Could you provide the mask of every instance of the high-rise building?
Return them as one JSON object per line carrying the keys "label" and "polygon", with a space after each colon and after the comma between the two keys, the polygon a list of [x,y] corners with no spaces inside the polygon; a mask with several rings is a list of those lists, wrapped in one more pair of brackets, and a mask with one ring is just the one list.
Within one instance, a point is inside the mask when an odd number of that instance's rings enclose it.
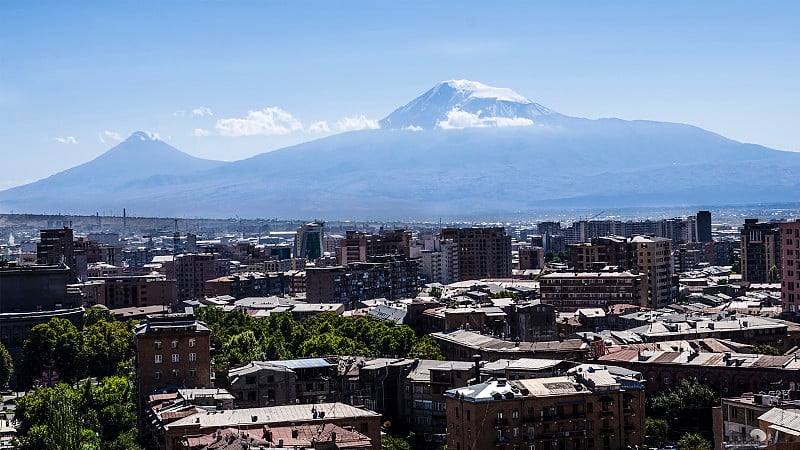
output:
{"label": "high-rise building", "polygon": [[306,268],[306,297],[309,302],[316,303],[341,303],[349,310],[356,308],[359,301],[381,298],[392,300],[417,297],[419,285],[419,263],[415,260],[409,260],[399,256],[382,256],[371,258],[370,262],[362,262],[352,263],[346,266]]}
{"label": "high-rise building", "polygon": [[711,215],[710,211],[702,210],[697,213],[696,217],[697,237],[699,242],[703,242],[705,243],[713,241],[712,236],[711,219]]}
{"label": "high-rise building", "polygon": [[324,222],[317,222],[315,221],[297,228],[294,245],[296,258],[304,258],[308,260],[315,260],[321,258],[323,254]]}
{"label": "high-rise building", "polygon": [[746,219],[741,235],[741,255],[740,262],[743,281],[754,283],[770,283],[770,270],[775,266],[779,272],[781,268],[780,251],[780,231],[777,223],[759,223],[758,219]]}
{"label": "high-rise building", "polygon": [[353,231],[347,231],[345,238],[341,240],[337,253],[337,258],[340,264],[345,265],[354,262],[366,262],[370,257],[386,255],[397,255],[406,257],[410,257],[410,241],[411,233],[404,230],[397,230],[385,231],[381,230],[380,234],[375,234]]}
{"label": "high-rise building", "polygon": [[635,236],[629,240],[633,245],[633,250],[635,257],[636,269],[645,276],[647,294],[643,301],[642,306],[653,308],[661,308],[670,303],[672,298],[672,259],[671,240],[666,238],[650,236]]}
{"label": "high-rise building", "polygon": [[458,259],[458,281],[488,278],[510,278],[512,273],[511,260],[511,237],[506,234],[504,227],[490,227],[488,228],[443,228],[440,233],[442,244],[452,243],[456,244]]}
{"label": "high-rise building", "polygon": [[541,247],[520,248],[518,252],[519,262],[519,269],[523,270],[534,269],[540,269],[544,268],[544,249]]}
{"label": "high-rise building", "polygon": [[205,282],[229,274],[229,261],[225,259],[220,259],[216,253],[190,253],[186,254],[175,255],[174,264],[178,301],[198,299],[204,297],[204,288]]}
{"label": "high-rise building", "polygon": [[787,222],[779,224],[780,236],[781,266],[781,300],[783,311],[788,317],[793,318],[800,314],[800,219],[793,222]]}
{"label": "high-rise building", "polygon": [[[74,282],[79,281],[79,273],[85,274],[86,270],[86,258],[76,258],[76,252],[74,246],[73,228],[66,227],[55,229],[44,229],[40,231],[40,242],[37,246],[37,264],[42,265],[64,265],[69,267],[70,282]],[[81,268],[77,267],[81,264]]]}

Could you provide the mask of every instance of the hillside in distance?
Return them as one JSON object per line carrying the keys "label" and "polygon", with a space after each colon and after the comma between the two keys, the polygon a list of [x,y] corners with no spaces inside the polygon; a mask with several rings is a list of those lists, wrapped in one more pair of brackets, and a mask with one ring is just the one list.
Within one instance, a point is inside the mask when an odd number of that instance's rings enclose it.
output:
{"label": "hillside in distance", "polygon": [[[799,186],[800,153],[778,151],[756,145],[739,143],[693,126],[673,123],[611,119],[590,120],[561,115],[510,90],[463,80],[444,81],[381,120],[381,129],[339,134],[229,163],[202,160],[186,155],[157,140],[143,140],[136,135],[93,161],[31,184],[0,192],[0,211],[86,213],[125,207],[139,215],[204,217],[312,217],[334,219],[382,218],[396,219],[514,213],[555,206],[574,207],[717,204],[795,201]],[[136,150],[141,145],[172,148],[167,153],[181,161],[166,161],[161,153]],[[109,163],[124,143],[134,161]],[[100,184],[86,174],[103,174],[109,179]]]}

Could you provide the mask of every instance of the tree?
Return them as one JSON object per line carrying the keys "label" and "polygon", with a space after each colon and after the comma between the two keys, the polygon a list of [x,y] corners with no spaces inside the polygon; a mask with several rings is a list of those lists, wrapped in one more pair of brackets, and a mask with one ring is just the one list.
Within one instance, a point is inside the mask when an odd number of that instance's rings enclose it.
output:
{"label": "tree", "polygon": [[10,380],[14,371],[13,361],[10,354],[4,345],[0,342],[0,387],[8,386]]}
{"label": "tree", "polygon": [[99,322],[116,322],[117,320],[115,316],[107,309],[102,308],[94,306],[86,309],[83,318],[83,326],[84,328]]}
{"label": "tree", "polygon": [[652,413],[652,417],[667,419],[669,421],[685,416],[693,411],[709,408],[717,405],[718,399],[714,390],[708,386],[700,383],[695,380],[684,379],[679,386],[658,394],[652,397],[648,400]]}
{"label": "tree", "polygon": [[381,448],[385,450],[411,450],[411,446],[408,441],[402,438],[386,434],[381,437]]}
{"label": "tree", "polygon": [[424,337],[414,344],[408,354],[410,358],[428,359],[435,360],[444,360],[440,347],[435,339],[429,335],[425,335]]}
{"label": "tree", "polygon": [[519,296],[515,293],[510,291],[504,290],[503,290],[489,296],[493,299],[508,298],[510,298],[514,300],[519,300]]}
{"label": "tree", "polygon": [[60,318],[53,318],[47,323],[34,326],[23,344],[23,359],[22,363],[23,373],[28,377],[29,381],[40,377],[41,371],[47,368],[58,370],[60,380],[72,382],[80,378],[85,371],[83,344],[83,336],[74,325],[68,320]]}
{"label": "tree", "polygon": [[668,436],[669,426],[667,421],[663,419],[657,419],[648,417],[645,421],[646,439],[647,447],[654,448],[660,448],[667,442]]}
{"label": "tree", "polygon": [[776,265],[774,265],[770,268],[769,272],[768,277],[770,283],[779,283],[781,279],[781,275],[779,270]]}
{"label": "tree", "polygon": [[133,334],[123,322],[98,321],[86,327],[84,333],[84,349],[87,359],[93,363],[89,368],[89,374],[98,378],[117,374],[120,363],[131,359],[135,353]]}
{"label": "tree", "polygon": [[20,426],[19,444],[17,448],[24,449],[33,449],[48,448],[60,450],[87,449],[99,449],[99,441],[94,431],[86,426],[84,419],[79,413],[80,399],[76,392],[67,385],[62,383],[52,388],[43,388],[38,390],[33,394],[20,398],[17,402],[16,413]]}
{"label": "tree", "polygon": [[711,450],[712,447],[710,442],[704,438],[700,434],[694,433],[685,433],[678,442],[678,448],[681,450]]}
{"label": "tree", "polygon": [[753,346],[752,350],[754,354],[766,355],[779,356],[780,352],[774,345],[762,343],[757,345]]}

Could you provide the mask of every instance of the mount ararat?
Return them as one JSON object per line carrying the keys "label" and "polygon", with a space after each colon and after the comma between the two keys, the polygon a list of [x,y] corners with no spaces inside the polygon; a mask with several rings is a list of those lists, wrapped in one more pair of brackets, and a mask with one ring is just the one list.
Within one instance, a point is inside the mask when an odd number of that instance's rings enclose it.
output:
{"label": "mount ararat", "polygon": [[123,209],[139,216],[202,217],[314,217],[332,219],[383,218],[392,219],[487,215],[530,211],[544,207],[602,207],[719,204],[795,201],[800,190],[800,154],[737,142],[693,126],[675,123],[610,119],[593,120],[561,115],[506,88],[495,88],[471,81],[455,80],[440,83],[380,121],[380,129],[342,133],[233,162],[210,161],[191,156],[146,133],[138,132],[96,159],[38,181],[0,192],[0,212],[93,214],[98,211]]}

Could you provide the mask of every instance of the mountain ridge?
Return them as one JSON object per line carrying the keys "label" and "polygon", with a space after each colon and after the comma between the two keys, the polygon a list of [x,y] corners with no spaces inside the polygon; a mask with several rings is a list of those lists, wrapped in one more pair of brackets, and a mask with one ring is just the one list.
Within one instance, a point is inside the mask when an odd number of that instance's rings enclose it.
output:
{"label": "mountain ridge", "polygon": [[[646,204],[740,203],[747,201],[791,201],[800,184],[795,174],[800,172],[800,154],[737,142],[692,125],[642,120],[630,121],[615,118],[589,119],[566,116],[531,101],[513,91],[460,79],[440,83],[385,117],[381,129],[342,133],[230,162],[205,160],[188,155],[145,132],[138,132],[91,161],[30,184],[0,192],[0,210],[86,213],[123,207],[142,215],[271,217],[394,218],[454,216],[524,211],[559,204],[567,206],[640,206]],[[460,123],[450,123],[461,112]]]}

